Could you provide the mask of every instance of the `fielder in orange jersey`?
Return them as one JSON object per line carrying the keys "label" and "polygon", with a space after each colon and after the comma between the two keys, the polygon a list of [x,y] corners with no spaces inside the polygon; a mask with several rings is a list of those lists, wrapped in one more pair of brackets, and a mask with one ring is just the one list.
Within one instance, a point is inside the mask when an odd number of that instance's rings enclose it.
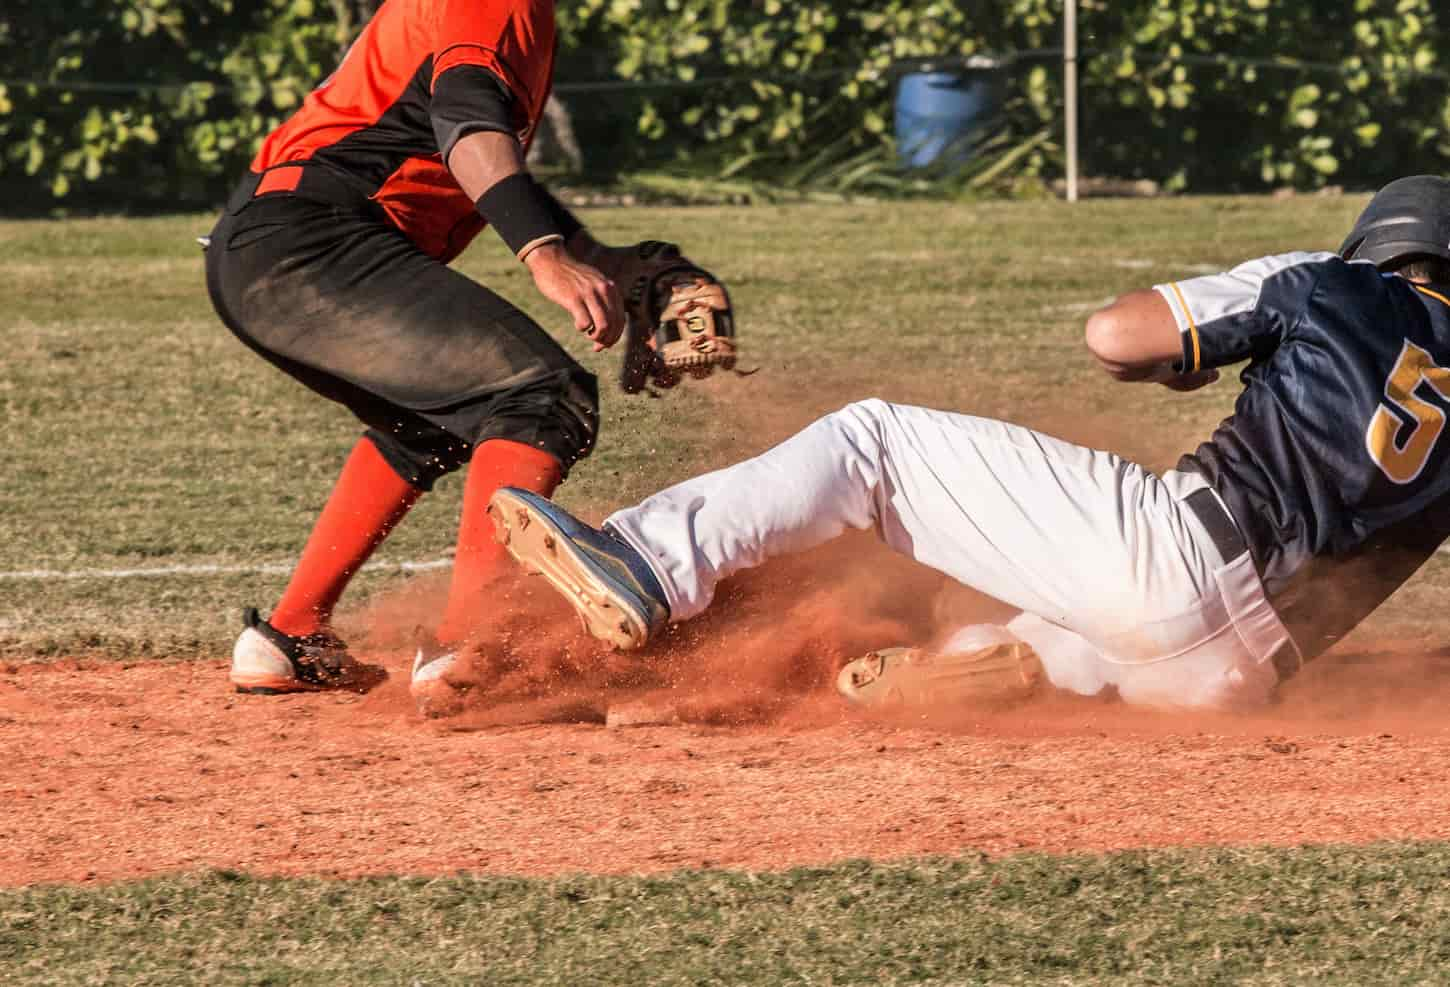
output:
{"label": "fielder in orange jersey", "polygon": [[[525,155],[550,93],[555,47],[554,0],[386,0],[337,69],[263,145],[209,239],[207,289],[223,322],[252,351],[319,394],[348,407],[368,427],[348,458],[281,599],[266,620],[249,608],[229,675],[238,691],[260,693],[367,687],[378,675],[352,658],[332,629],[333,610],[350,579],[422,494],[445,474],[469,465],[450,595],[434,639],[421,644],[414,668],[414,692],[426,704],[436,689],[447,699],[447,672],[481,607],[500,556],[484,512],[493,491],[506,484],[548,495],[595,443],[598,425],[597,382],[536,322],[499,295],[445,266],[490,224],[529,272],[538,292],[561,307],[598,350],[615,345],[628,323],[618,284],[644,284],[664,265],[682,263],[677,251],[604,247],[525,169]],[[631,352],[648,349],[631,337]]]}

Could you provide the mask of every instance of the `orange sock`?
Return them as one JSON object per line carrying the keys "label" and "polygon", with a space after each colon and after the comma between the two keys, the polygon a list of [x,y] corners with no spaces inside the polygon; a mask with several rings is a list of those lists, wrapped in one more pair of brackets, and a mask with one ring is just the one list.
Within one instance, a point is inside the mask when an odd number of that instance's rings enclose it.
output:
{"label": "orange sock", "polygon": [[443,618],[436,631],[437,640],[444,645],[456,644],[466,637],[486,603],[484,591],[498,571],[505,551],[494,539],[493,525],[485,510],[496,489],[505,486],[519,487],[549,497],[562,479],[561,465],[552,455],[534,447],[509,440],[487,440],[476,448],[471,459],[466,485],[449,599]]}
{"label": "orange sock", "polygon": [[334,607],[354,574],[423,493],[399,476],[369,439],[363,438],[355,445],[308,540],[283,597],[267,621],[281,632],[299,636],[329,629]]}

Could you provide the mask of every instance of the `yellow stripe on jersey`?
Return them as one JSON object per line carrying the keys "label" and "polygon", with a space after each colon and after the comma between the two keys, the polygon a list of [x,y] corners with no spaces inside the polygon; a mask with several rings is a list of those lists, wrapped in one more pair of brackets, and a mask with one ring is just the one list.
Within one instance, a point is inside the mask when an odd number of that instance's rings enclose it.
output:
{"label": "yellow stripe on jersey", "polygon": [[1177,282],[1171,282],[1171,286],[1188,321],[1188,329],[1192,343],[1192,365],[1184,368],[1183,373],[1194,373],[1201,367],[1201,351],[1199,331],[1185,298]]}
{"label": "yellow stripe on jersey", "polygon": [[1414,288],[1423,294],[1436,299],[1450,307],[1450,299],[1444,295],[1418,284],[1413,284]]}

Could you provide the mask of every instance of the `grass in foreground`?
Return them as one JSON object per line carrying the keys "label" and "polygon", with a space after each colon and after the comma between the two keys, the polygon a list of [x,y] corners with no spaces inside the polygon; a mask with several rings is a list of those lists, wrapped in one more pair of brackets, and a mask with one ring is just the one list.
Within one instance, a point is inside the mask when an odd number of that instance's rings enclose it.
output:
{"label": "grass in foreground", "polygon": [[864,863],[763,875],[700,871],[659,878],[570,878],[542,881],[491,878],[395,879],[348,882],[258,880],[222,873],[95,888],[55,887],[0,891],[0,963],[8,983],[486,983],[495,984],[872,983],[1440,983],[1450,956],[1450,846],[1428,844],[1353,848],[1133,852],[1102,857],[1019,856],[1000,860],[930,861],[879,866]]}

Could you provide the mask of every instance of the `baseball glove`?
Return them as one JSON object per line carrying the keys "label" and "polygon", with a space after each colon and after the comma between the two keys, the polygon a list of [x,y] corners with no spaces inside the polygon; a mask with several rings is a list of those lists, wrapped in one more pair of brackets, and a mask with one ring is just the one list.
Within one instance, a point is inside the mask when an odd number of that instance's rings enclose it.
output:
{"label": "baseball glove", "polygon": [[733,313],[726,288],[718,279],[683,256],[675,245],[658,241],[645,241],[632,248],[634,255],[621,280],[628,317],[619,386],[628,394],[639,393],[651,384],[662,389],[675,386],[685,375],[705,379],[717,369],[734,369],[737,353]]}
{"label": "baseball glove", "polygon": [[966,653],[938,654],[915,648],[890,648],[872,652],[847,664],[839,673],[836,684],[839,693],[854,705],[882,711],[919,712],[934,708],[947,710],[960,706],[993,709],[1025,700],[1036,690],[1043,676],[1041,663],[1034,651],[1024,643],[1001,643]]}

